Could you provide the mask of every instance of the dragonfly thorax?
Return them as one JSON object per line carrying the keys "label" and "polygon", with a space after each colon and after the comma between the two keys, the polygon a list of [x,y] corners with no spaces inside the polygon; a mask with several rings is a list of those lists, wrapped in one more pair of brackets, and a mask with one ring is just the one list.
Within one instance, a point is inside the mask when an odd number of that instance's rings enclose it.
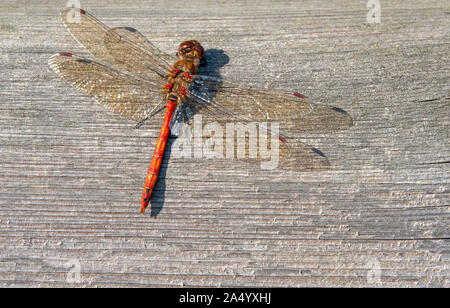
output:
{"label": "dragonfly thorax", "polygon": [[164,86],[164,91],[166,94],[166,99],[170,100],[174,102],[178,103],[182,102],[187,95],[187,90],[191,81],[192,76],[191,73],[195,73],[197,68],[195,64],[188,60],[179,60],[172,66],[174,67],[170,73],[168,77],[167,82]]}
{"label": "dragonfly thorax", "polygon": [[177,54],[180,59],[173,64],[170,74],[164,87],[164,91],[167,95],[167,99],[179,103],[183,101],[187,94],[187,90],[191,81],[192,74],[195,74],[201,64],[204,57],[204,49],[196,40],[182,42],[179,46]]}

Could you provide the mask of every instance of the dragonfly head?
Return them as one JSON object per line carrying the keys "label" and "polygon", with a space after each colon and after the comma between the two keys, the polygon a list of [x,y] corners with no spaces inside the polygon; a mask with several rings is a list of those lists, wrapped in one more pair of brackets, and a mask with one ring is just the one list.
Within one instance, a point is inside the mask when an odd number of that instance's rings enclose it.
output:
{"label": "dragonfly head", "polygon": [[195,40],[191,40],[189,41],[185,41],[183,42],[179,45],[177,54],[180,59],[193,61],[197,66],[201,66],[206,64],[206,61],[204,57],[204,48]]}

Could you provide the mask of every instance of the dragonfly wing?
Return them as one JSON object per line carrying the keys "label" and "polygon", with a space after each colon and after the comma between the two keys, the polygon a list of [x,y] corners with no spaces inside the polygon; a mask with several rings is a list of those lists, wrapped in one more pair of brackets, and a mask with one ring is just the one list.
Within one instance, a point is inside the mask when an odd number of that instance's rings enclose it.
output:
{"label": "dragonfly wing", "polygon": [[[190,96],[186,102],[194,110],[203,114],[203,123],[217,122],[225,133],[227,123],[238,122],[244,125],[239,129],[248,130],[252,122],[261,134],[261,128],[267,129],[268,133],[267,139],[273,138],[277,141],[278,136],[277,131],[284,140],[278,143],[278,152],[274,152],[274,160],[279,162],[278,167],[287,170],[323,170],[329,168],[329,163],[325,155],[318,150],[298,140],[292,136],[299,132],[313,132],[324,133],[352,127],[352,119],[346,112],[338,108],[311,104],[307,98],[301,94],[262,89],[255,89],[224,81],[218,78],[196,75],[189,91]],[[259,143],[251,142],[251,135],[245,132],[250,138],[243,137],[245,146],[234,143],[234,149],[235,157],[239,158],[239,146],[244,149],[245,153],[240,159],[245,161],[262,163],[267,162],[265,146],[260,147]],[[273,132],[271,128],[273,123],[278,123],[280,128]],[[252,145],[257,145],[255,150],[250,151]],[[212,136],[202,136],[207,138]]]}
{"label": "dragonfly wing", "polygon": [[107,108],[124,116],[135,121],[139,121],[147,117],[163,103],[161,92],[162,83],[157,80],[152,81],[140,79],[134,76],[126,74],[115,69],[94,61],[81,58],[65,53],[60,53],[50,58],[49,64],[52,69],[64,80],[81,90]]}
{"label": "dragonfly wing", "polygon": [[[260,165],[264,169],[280,169],[298,171],[315,171],[328,169],[330,165],[325,155],[318,150],[294,138],[287,138],[281,141],[276,134],[277,129],[272,126],[272,123],[265,125],[258,125],[254,122],[238,123],[227,121],[216,121],[216,114],[211,113],[212,109],[204,109],[200,115],[192,116],[192,109],[189,100],[183,104],[185,109],[189,109],[189,113],[185,113],[183,124],[183,128],[178,136],[189,140],[201,133],[201,145],[196,141],[193,145],[199,147],[204,158],[229,159],[235,159]],[[197,147],[193,151],[200,151]]]}
{"label": "dragonfly wing", "polygon": [[81,9],[73,8],[68,8],[61,13],[62,21],[75,39],[88,50],[97,59],[121,69],[126,70],[143,78],[153,79],[155,74],[162,78],[167,75],[170,66],[166,61],[171,58],[159,50],[148,41],[136,30],[132,28],[117,28],[111,29],[89,13]]}
{"label": "dragonfly wing", "polygon": [[347,112],[342,109],[336,107],[316,104],[313,104],[313,110],[310,112],[299,117],[299,120],[289,124],[290,125],[289,130],[301,133],[331,133],[347,129],[353,126],[353,119]]}
{"label": "dragonfly wing", "polygon": [[288,138],[285,143],[281,142],[279,152],[279,167],[282,169],[296,171],[314,171],[325,170],[329,169],[330,165],[329,161],[324,154],[317,149],[313,147],[298,140]]}
{"label": "dragonfly wing", "polygon": [[[239,136],[235,138],[234,142],[230,142],[227,134],[224,139],[224,147],[227,148],[231,145],[234,145],[233,155],[239,160],[256,164],[262,169],[280,169],[294,171],[316,171],[328,169],[330,165],[328,160],[324,154],[311,146],[292,138],[287,139],[282,142],[270,132],[262,132],[268,135],[262,138],[261,130],[258,131],[258,137],[249,135],[245,137]],[[211,141],[205,140],[204,144],[210,145]],[[274,150],[276,145],[279,150]],[[260,141],[267,140],[264,142]]]}
{"label": "dragonfly wing", "polygon": [[220,122],[224,119],[225,121],[262,122],[266,121],[279,122],[281,135],[294,134],[300,132],[311,132],[322,133],[342,130],[351,127],[353,123],[351,117],[343,110],[338,108],[313,104],[302,94],[266,89],[255,89],[229,82],[213,77],[196,75],[189,91],[192,100],[199,110],[211,109],[209,113],[211,120]]}
{"label": "dragonfly wing", "polygon": [[109,53],[105,44],[105,34],[111,29],[84,10],[75,8],[68,8],[61,12],[61,17],[64,24],[77,42],[83,46],[97,59],[116,66],[116,62],[114,59]]}
{"label": "dragonfly wing", "polygon": [[196,75],[189,92],[194,99],[202,104],[206,107],[215,108],[220,112],[232,115],[237,119],[256,121],[292,121],[296,119],[301,115],[311,112],[312,106],[307,98],[280,91],[261,89],[255,89],[226,81],[213,77]]}
{"label": "dragonfly wing", "polygon": [[182,104],[178,104],[170,122],[170,135],[176,137],[182,134],[186,118],[184,107]]}
{"label": "dragonfly wing", "polygon": [[175,62],[176,58],[165,54],[148,41],[142,34],[135,29],[130,27],[120,27],[109,30],[105,37],[105,45],[108,50],[120,67],[139,76],[146,76],[150,74],[156,74],[166,80],[171,67],[168,61]]}

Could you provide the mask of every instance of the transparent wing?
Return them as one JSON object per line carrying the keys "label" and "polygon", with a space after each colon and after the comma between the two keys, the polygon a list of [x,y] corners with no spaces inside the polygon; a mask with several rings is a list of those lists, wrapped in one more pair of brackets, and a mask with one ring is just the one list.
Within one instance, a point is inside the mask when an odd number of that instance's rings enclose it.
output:
{"label": "transparent wing", "polygon": [[161,78],[165,78],[170,68],[170,64],[166,61],[174,59],[158,49],[136,30],[132,28],[117,28],[111,29],[87,12],[83,10],[75,8],[68,8],[61,13],[62,21],[75,39],[88,50],[96,59],[132,73],[146,79],[153,79],[155,74]]}
{"label": "transparent wing", "polygon": [[226,81],[214,77],[195,75],[189,89],[190,99],[196,110],[208,115],[211,120],[221,122],[237,121],[248,122],[278,122],[280,126],[280,134],[284,136],[294,135],[299,132],[331,132],[349,128],[353,125],[352,118],[343,110],[338,108],[313,104],[304,96],[300,94],[268,89],[255,89]]}
{"label": "transparent wing", "polygon": [[[246,137],[237,135],[233,143],[229,141],[227,133],[224,139],[225,148],[229,148],[230,144],[234,145],[233,152],[235,158],[247,162],[257,164],[263,169],[281,169],[295,171],[315,171],[328,169],[330,165],[328,160],[323,153],[309,145],[292,138],[288,138],[282,142],[271,132],[258,130],[258,136],[253,136],[249,133]],[[205,140],[205,144],[210,145],[213,141],[210,136],[204,136]],[[276,146],[279,150],[274,150]]]}
{"label": "transparent wing", "polygon": [[114,58],[118,65],[124,69],[137,75],[145,77],[151,74],[156,74],[162,78],[166,79],[171,68],[169,61],[174,64],[177,59],[164,53],[155,47],[141,34],[133,28],[127,27],[123,27],[121,28],[115,28],[108,31],[105,37],[105,45],[109,52]]}
{"label": "transparent wing", "polygon": [[49,64],[52,69],[63,79],[93,98],[99,103],[109,109],[135,121],[139,121],[147,117],[164,102],[161,93],[162,83],[156,79],[152,81],[140,79],[134,76],[126,74],[97,62],[77,57],[67,53],[60,53],[50,58]]}
{"label": "transparent wing", "polygon": [[[189,122],[184,121],[183,129],[178,130],[178,138],[187,138],[189,141],[182,142],[183,145],[193,146],[193,152],[200,151],[205,159],[217,159],[238,160],[254,164],[263,169],[279,169],[297,171],[312,171],[325,170],[329,168],[329,163],[326,157],[318,150],[293,138],[288,138],[282,142],[270,131],[262,127],[249,123],[243,124],[229,123],[225,126],[223,126],[217,122],[207,122],[201,115],[194,116]],[[201,145],[198,144],[198,133],[201,133]],[[230,129],[230,124],[235,126]]]}
{"label": "transparent wing", "polygon": [[[254,89],[241,85],[229,82],[213,77],[196,75],[189,90],[190,98],[198,104],[201,110],[209,109],[211,114],[216,114],[215,118],[220,121],[218,114],[223,116],[226,120],[251,121],[257,122],[272,121],[282,122],[285,124],[294,122],[302,115],[311,112],[312,106],[310,102],[304,97],[299,97],[279,91],[260,89]],[[282,128],[283,133],[285,127]]]}
{"label": "transparent wing", "polygon": [[[350,128],[353,124],[351,117],[341,109],[333,107],[311,104],[307,98],[300,94],[281,91],[262,89],[255,89],[229,82],[213,77],[195,75],[189,90],[189,97],[185,103],[194,113],[201,112],[204,125],[216,122],[225,131],[228,124],[237,122],[242,125],[236,130],[237,136],[240,130],[241,143],[237,142],[238,135],[233,146],[234,156],[240,160],[257,163],[268,163],[267,152],[275,153],[274,161],[279,161],[277,167],[288,170],[321,170],[329,168],[329,163],[325,155],[318,150],[296,139],[295,135],[300,132],[307,132],[324,133]],[[267,140],[271,139],[279,142],[274,144],[278,147],[278,151],[272,151],[270,143],[266,146],[259,146],[260,134],[267,134]],[[247,131],[252,125],[258,132],[258,138]],[[207,134],[203,138],[209,138],[212,144],[216,144],[217,138]],[[272,131],[272,124],[279,124],[278,129]],[[241,150],[241,155],[236,154]],[[283,137],[278,140],[278,136]]]}
{"label": "transparent wing", "polygon": [[285,143],[280,143],[280,150],[279,148],[280,156],[279,167],[286,170],[301,171],[314,171],[325,170],[329,168],[330,166],[329,162],[325,155],[317,149],[296,139],[292,139],[288,138]]}

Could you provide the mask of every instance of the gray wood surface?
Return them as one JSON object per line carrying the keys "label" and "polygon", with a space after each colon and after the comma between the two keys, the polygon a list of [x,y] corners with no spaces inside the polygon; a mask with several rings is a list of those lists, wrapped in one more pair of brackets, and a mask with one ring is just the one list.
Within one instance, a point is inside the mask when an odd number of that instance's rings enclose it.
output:
{"label": "gray wood surface", "polygon": [[384,286],[419,287],[450,286],[449,143],[449,57],[450,1],[381,1],[381,24],[368,24],[366,1],[218,1],[195,0],[189,1],[132,1],[124,7],[124,1],[82,0],[80,5],[110,26],[130,26],[139,30],[165,52],[174,53],[180,40],[195,38],[208,49],[225,55],[226,63],[216,63],[222,77],[251,84],[301,92],[316,102],[345,109],[352,117],[355,125],[348,130],[327,134],[303,134],[301,140],[324,152],[330,162],[330,170],[315,172],[267,171],[246,163],[206,160],[164,160],[162,178],[152,199],[156,218],[138,213],[142,186],[160,124],[155,120],[137,131],[132,122],[106,111],[87,97],[61,81],[46,64],[50,56],[60,50],[86,56],[86,51],[75,42],[60,21],[59,12],[65,8],[65,1],[21,1],[1,0],[0,9],[0,286],[100,286],[196,286]]}

